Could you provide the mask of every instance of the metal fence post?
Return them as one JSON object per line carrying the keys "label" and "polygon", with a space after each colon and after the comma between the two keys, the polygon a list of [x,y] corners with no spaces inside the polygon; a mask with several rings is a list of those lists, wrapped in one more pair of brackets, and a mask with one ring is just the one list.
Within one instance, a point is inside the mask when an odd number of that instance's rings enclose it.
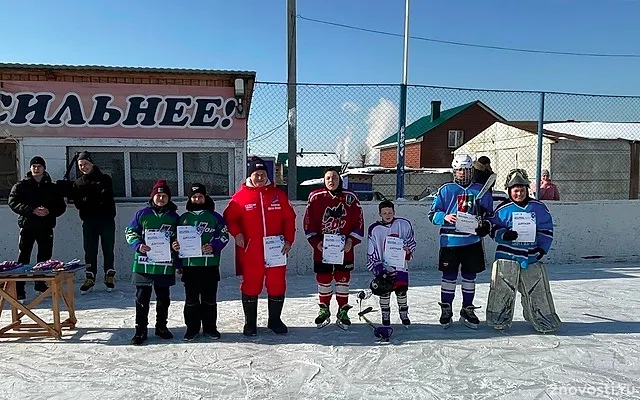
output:
{"label": "metal fence post", "polygon": [[288,160],[287,181],[288,195],[290,200],[297,200],[297,125],[297,100],[296,96],[297,87],[296,66],[297,62],[296,57],[296,0],[287,0],[287,16],[288,38],[288,66],[287,107],[288,137]]}
{"label": "metal fence post", "polygon": [[540,186],[542,167],[542,157],[543,135],[545,112],[545,92],[540,92],[540,113],[538,123],[538,127],[537,134],[538,132],[537,155],[536,182],[536,199],[539,199],[540,195]]}
{"label": "metal fence post", "polygon": [[405,17],[403,67],[403,80],[401,86],[401,93],[399,113],[399,127],[397,141],[397,159],[396,182],[396,198],[404,198],[405,184],[405,137],[407,105],[407,92],[408,70],[408,51],[409,29],[409,0],[405,0]]}

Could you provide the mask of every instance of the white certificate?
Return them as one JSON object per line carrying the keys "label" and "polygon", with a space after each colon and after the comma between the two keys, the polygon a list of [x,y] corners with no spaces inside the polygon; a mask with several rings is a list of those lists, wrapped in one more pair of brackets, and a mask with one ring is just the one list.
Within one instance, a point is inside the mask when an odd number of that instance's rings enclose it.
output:
{"label": "white certificate", "polygon": [[162,263],[171,262],[170,238],[167,234],[170,232],[155,230],[146,230],[144,236],[146,246],[150,247],[150,250],[146,254],[148,262],[158,262]]}
{"label": "white certificate", "polygon": [[522,212],[514,212],[512,215],[512,229],[518,233],[517,243],[536,243],[536,222],[535,218],[532,213]]}
{"label": "white certificate", "polygon": [[396,237],[388,236],[385,241],[384,250],[384,254],[383,259],[385,263],[391,267],[395,268],[397,270],[406,271],[406,264],[405,260],[406,256],[406,253],[404,249],[404,240],[400,238]]}
{"label": "white certificate", "polygon": [[267,236],[263,238],[264,244],[264,249],[265,267],[274,267],[286,265],[287,261],[287,256],[281,253],[285,244],[284,236],[280,235],[278,236]]}
{"label": "white certificate", "polygon": [[346,241],[345,235],[325,234],[323,236],[323,241],[322,262],[326,264],[336,264],[341,265],[344,261],[344,248]]}
{"label": "white certificate", "polygon": [[196,226],[177,226],[177,240],[180,246],[179,255],[180,258],[198,257],[202,257],[202,247],[201,238]]}
{"label": "white certificate", "polygon": [[478,221],[475,215],[464,212],[457,212],[456,219],[455,227],[456,231],[464,233],[472,234],[476,234],[476,229],[478,226]]}

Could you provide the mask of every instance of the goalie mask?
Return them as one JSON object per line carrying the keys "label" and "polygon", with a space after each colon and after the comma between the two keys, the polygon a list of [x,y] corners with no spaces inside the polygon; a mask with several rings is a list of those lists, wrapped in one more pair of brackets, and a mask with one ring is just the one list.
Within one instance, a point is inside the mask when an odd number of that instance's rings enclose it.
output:
{"label": "goalie mask", "polygon": [[[507,176],[505,184],[505,188],[507,192],[510,199],[518,204],[526,202],[529,197],[528,192],[530,184],[526,171],[522,169],[512,169]],[[513,190],[517,188],[524,188],[524,190]]]}
{"label": "goalie mask", "polygon": [[466,186],[471,183],[472,178],[473,174],[473,161],[469,155],[459,154],[454,156],[452,163],[454,182],[462,186]]}
{"label": "goalie mask", "polygon": [[381,275],[377,276],[372,280],[370,284],[370,288],[373,294],[379,296],[384,295],[393,291],[394,286],[395,282],[395,277],[387,272],[386,272]]}

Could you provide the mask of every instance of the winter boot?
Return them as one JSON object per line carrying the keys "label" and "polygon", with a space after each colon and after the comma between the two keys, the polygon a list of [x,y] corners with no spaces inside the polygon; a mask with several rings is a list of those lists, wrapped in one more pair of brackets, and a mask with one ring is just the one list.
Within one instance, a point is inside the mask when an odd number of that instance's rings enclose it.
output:
{"label": "winter boot", "polygon": [[80,287],[80,291],[81,295],[84,295],[92,291],[95,284],[95,274],[91,272],[86,272],[86,277],[84,282],[82,286]]}
{"label": "winter boot", "polygon": [[131,340],[131,344],[137,346],[141,345],[147,340],[148,336],[148,331],[146,326],[140,326],[136,325],[136,330],[135,334]]}
{"label": "winter boot", "polygon": [[318,315],[315,320],[315,322],[318,328],[321,328],[327,325],[330,321],[330,317],[331,315],[329,307],[325,304],[320,304],[319,306],[319,310]]}
{"label": "winter boot", "polygon": [[243,328],[243,334],[246,336],[257,336],[257,316],[258,300],[258,296],[250,296],[243,293],[242,298],[243,309],[245,317],[245,324]]}
{"label": "winter boot", "polygon": [[444,303],[438,302],[441,307],[441,312],[440,321],[439,319],[440,324],[444,326],[444,329],[446,329],[451,325],[452,321],[452,316],[453,316],[451,304]]}
{"label": "winter boot", "polygon": [[205,302],[201,303],[202,326],[203,334],[211,338],[216,339],[220,339],[220,334],[217,329],[217,303],[209,304]]}
{"label": "winter boot", "polygon": [[191,304],[185,303],[184,309],[183,313],[186,327],[187,327],[186,332],[183,339],[186,341],[190,341],[195,339],[199,333],[201,324],[200,316],[201,304]]}
{"label": "winter boot", "polygon": [[269,315],[267,327],[275,333],[278,334],[285,334],[289,331],[287,327],[281,320],[281,314],[284,302],[285,296],[284,295],[280,296],[268,296],[268,309]]}
{"label": "winter boot", "polygon": [[407,306],[403,306],[399,308],[399,313],[401,321],[403,325],[407,326],[411,324],[411,322],[408,315],[408,308]]}
{"label": "winter boot", "polygon": [[390,318],[390,309],[386,308],[385,308],[383,309],[382,310],[382,325],[385,326],[389,326],[391,325]]}
{"label": "winter boot", "polygon": [[115,274],[116,274],[115,270],[111,269],[110,269],[105,273],[104,282],[106,289],[104,289],[108,292],[111,292],[115,287]]}
{"label": "winter boot", "polygon": [[479,324],[479,319],[475,314],[474,310],[480,308],[472,305],[464,307],[460,310],[460,321],[464,323],[468,327],[473,329],[477,329]]}
{"label": "winter boot", "polygon": [[348,328],[351,324],[351,322],[348,315],[348,311],[353,307],[348,304],[344,304],[339,310],[337,314],[337,320],[336,322],[339,327],[345,330],[349,329]]}

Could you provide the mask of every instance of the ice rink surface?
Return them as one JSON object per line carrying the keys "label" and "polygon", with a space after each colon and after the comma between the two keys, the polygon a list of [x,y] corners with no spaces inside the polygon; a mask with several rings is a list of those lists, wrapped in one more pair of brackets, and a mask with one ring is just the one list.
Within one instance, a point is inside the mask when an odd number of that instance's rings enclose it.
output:
{"label": "ice rink surface", "polygon": [[[220,284],[218,327],[223,336],[218,342],[200,337],[191,343],[182,342],[184,291],[181,282],[173,287],[169,326],[176,338],[166,341],[153,335],[154,302],[150,316],[150,339],[141,348],[129,345],[134,332],[134,287],[127,282],[118,282],[115,292],[106,293],[100,280],[93,292],[83,297],[76,293],[78,329],[66,332],[62,339],[0,339],[0,399],[446,399],[579,399],[583,398],[640,399],[640,280],[640,264],[582,264],[548,266],[555,303],[563,325],[555,334],[538,334],[523,318],[519,300],[512,328],[502,333],[484,325],[473,331],[457,321],[461,298],[459,285],[454,306],[456,322],[446,331],[439,324],[439,273],[435,271],[413,271],[408,295],[412,324],[408,330],[400,325],[395,299],[392,295],[393,336],[390,344],[377,344],[370,327],[357,319],[358,304],[355,293],[369,284],[370,275],[360,272],[353,275],[350,316],[354,324],[348,332],[340,329],[333,323],[320,330],[313,323],[318,308],[314,276],[289,276],[283,320],[290,328],[288,336],[278,336],[266,329],[267,307],[265,296],[260,300],[258,337],[248,339],[241,334],[243,319],[237,278],[224,279]],[[490,270],[479,275],[476,296],[477,314],[483,322]],[[379,309],[376,297],[371,297],[362,304]],[[378,311],[368,315],[375,324],[381,323]],[[5,311],[0,318],[5,326],[11,314]],[[331,320],[335,321],[336,306],[334,299]],[[31,284],[27,295],[34,296]]]}

